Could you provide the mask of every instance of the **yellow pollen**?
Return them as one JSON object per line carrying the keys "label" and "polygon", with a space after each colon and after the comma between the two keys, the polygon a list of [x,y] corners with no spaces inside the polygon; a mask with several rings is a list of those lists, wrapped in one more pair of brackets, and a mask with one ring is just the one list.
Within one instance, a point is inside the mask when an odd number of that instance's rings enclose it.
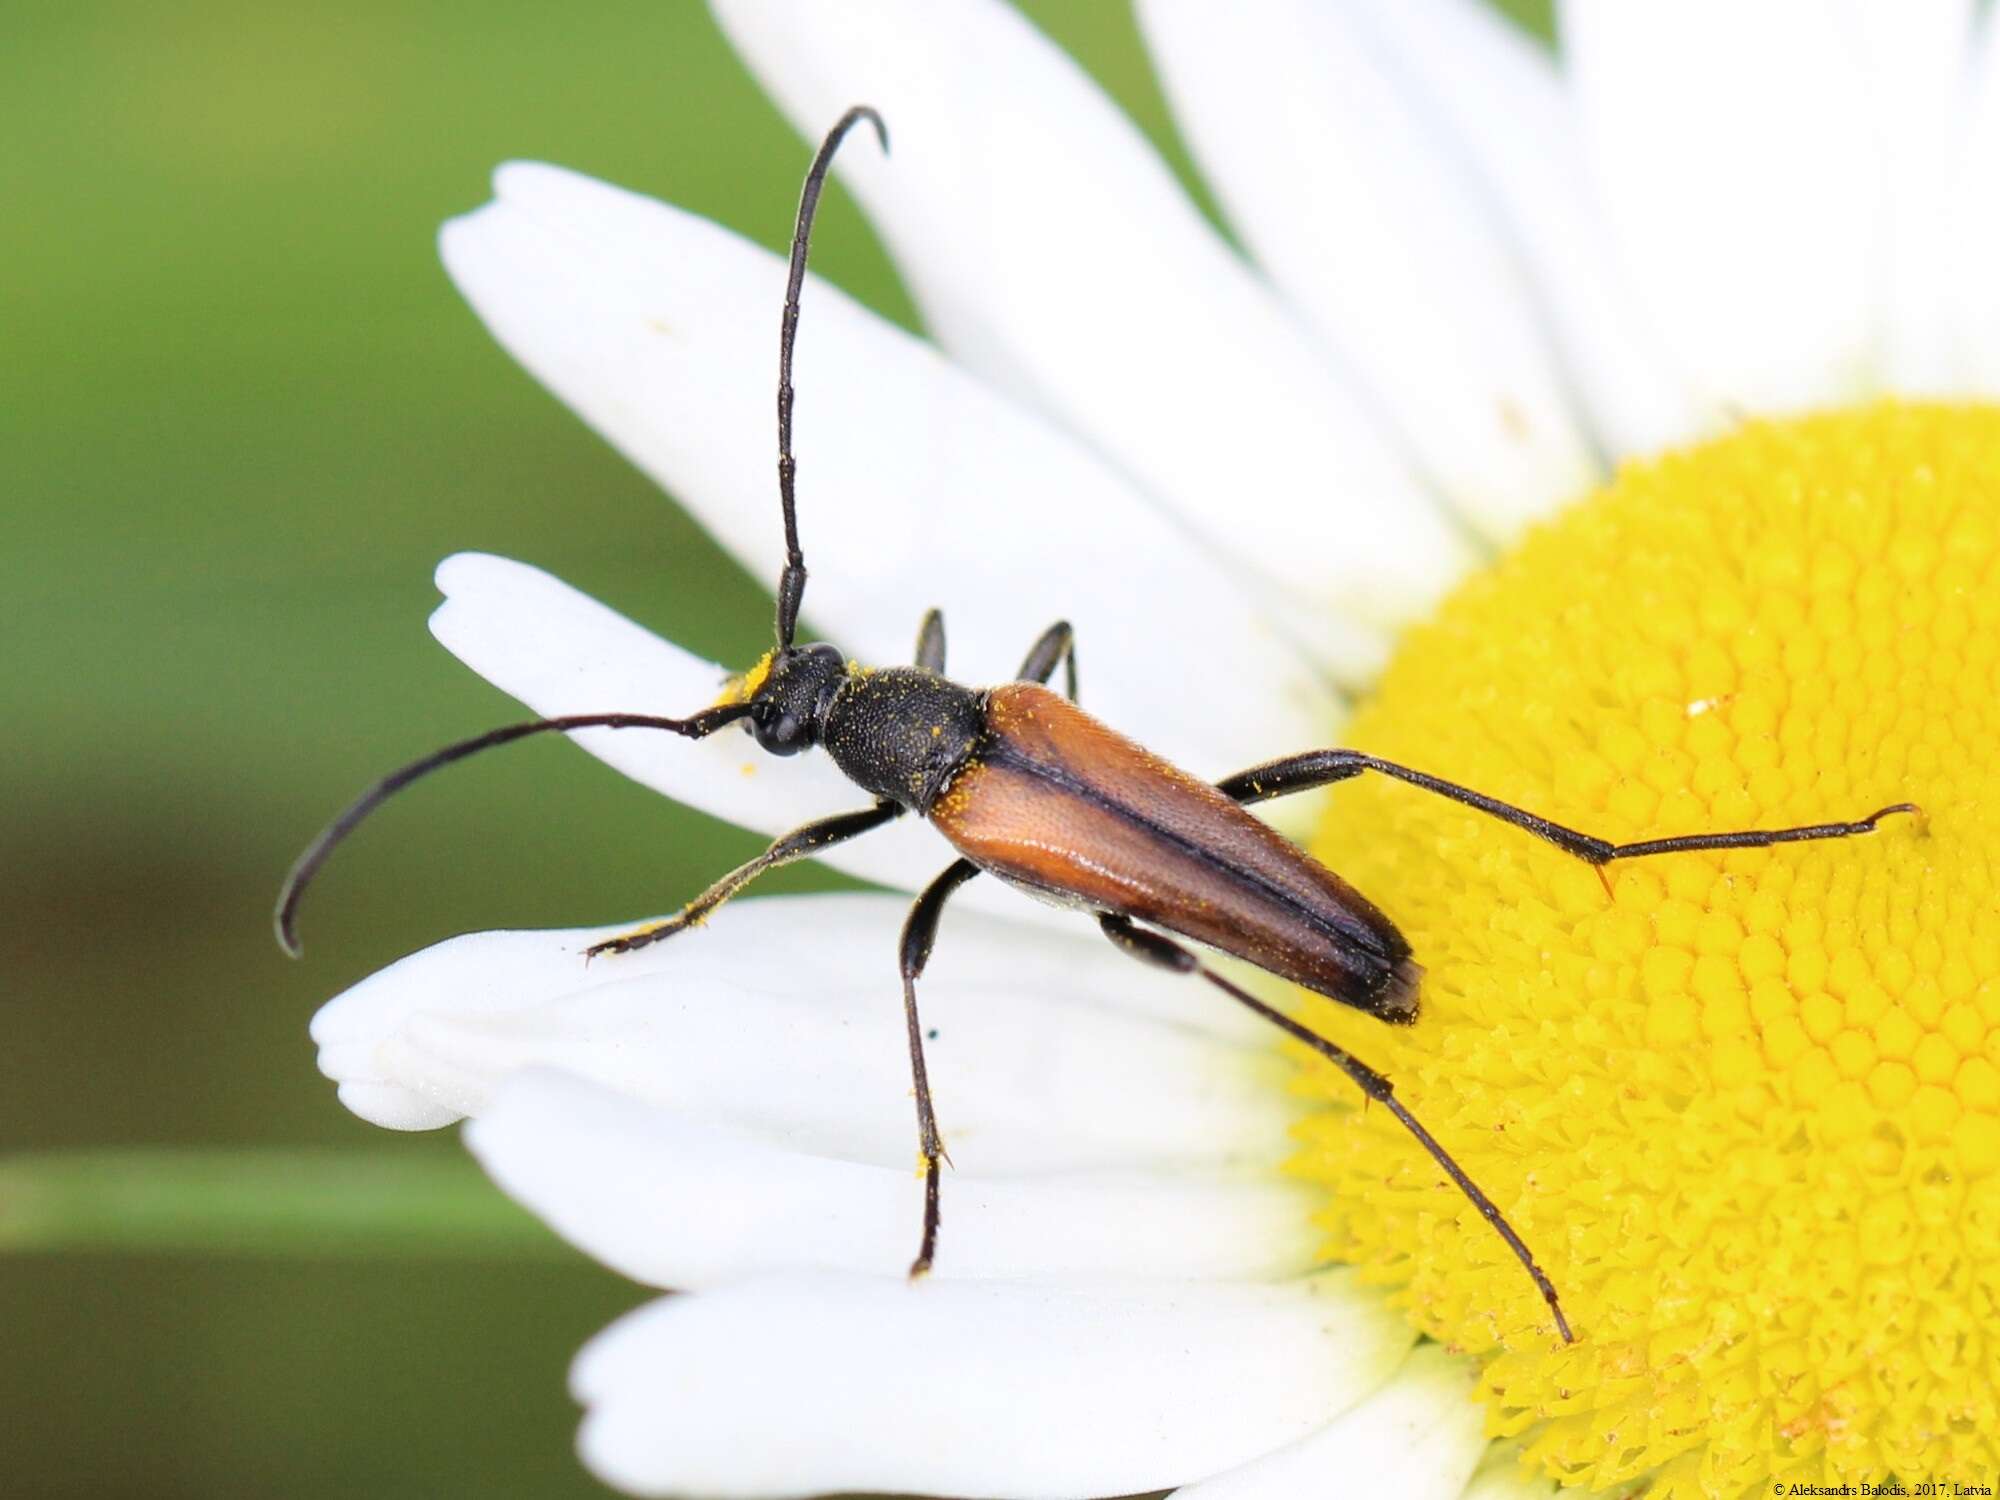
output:
{"label": "yellow pollen", "polygon": [[1580,1342],[1565,1349],[1523,1268],[1384,1110],[1363,1110],[1343,1078],[1302,1062],[1301,1086],[1315,1102],[1293,1169],[1324,1185],[1329,1252],[1390,1289],[1424,1333],[1480,1359],[1489,1433],[1519,1438],[1524,1463],[1572,1485],[1659,1497],[1769,1495],[1773,1484],[1945,1480],[1991,1483],[2000,1463],[2000,898],[2000,408],[1882,405],[1746,430],[1639,466],[1530,536],[1411,633],[1344,740],[1616,841],[1853,819],[1906,799],[1925,810],[1860,837],[1767,849],[1661,855],[1595,869],[1523,833],[1416,789],[1366,776],[1335,788],[1315,851],[1391,914],[1426,967],[1418,1022],[1396,1029],[1326,1002],[1308,1008],[1331,1037],[1374,1065],[1507,1215],[1556,1284]]}
{"label": "yellow pollen", "polygon": [[776,651],[769,651],[744,673],[728,680],[715,706],[720,706],[746,703],[753,697],[769,677],[775,659]]}

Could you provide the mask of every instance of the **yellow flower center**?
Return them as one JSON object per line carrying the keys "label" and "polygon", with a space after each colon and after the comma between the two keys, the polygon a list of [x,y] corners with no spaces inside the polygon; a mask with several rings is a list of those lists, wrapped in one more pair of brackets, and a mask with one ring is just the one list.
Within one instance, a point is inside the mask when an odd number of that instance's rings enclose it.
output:
{"label": "yellow flower center", "polygon": [[1568,1483],[1665,1495],[1736,1495],[1777,1481],[1992,1479],[2000,1454],[2000,920],[1993,873],[2000,832],[2000,408],[1885,405],[1747,430],[1621,473],[1609,487],[1534,534],[1406,638],[1376,694],[1350,725],[1348,742],[1614,840],[1854,819],[1904,799],[1925,809],[1865,836],[1760,850],[1667,854],[1595,869],[1515,829],[1407,786],[1368,777],[1338,786],[1316,852],[1385,908],[1427,966],[1417,1024],[1395,1029],[1324,1003],[1311,1016],[1378,1069],[1507,1214],[1558,1287],[1579,1343],[1565,1348],[1523,1268],[1384,1110],[1360,1108],[1346,1081],[1315,1065],[1301,1074],[1317,1105],[1294,1168],[1329,1189],[1321,1220],[1333,1253],[1391,1288],[1425,1334],[1481,1357],[1490,1432],[1520,1437],[1527,1461]]}

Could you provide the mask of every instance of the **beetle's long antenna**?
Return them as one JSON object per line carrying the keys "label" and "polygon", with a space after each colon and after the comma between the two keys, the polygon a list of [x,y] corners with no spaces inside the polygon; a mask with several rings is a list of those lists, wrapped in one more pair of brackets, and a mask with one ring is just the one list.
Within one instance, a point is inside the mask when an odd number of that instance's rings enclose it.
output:
{"label": "beetle's long antenna", "polygon": [[362,794],[315,838],[291,868],[282,886],[274,917],[277,941],[292,958],[303,953],[297,934],[297,913],[307,887],[335,849],[383,801],[412,782],[436,770],[481,751],[537,734],[592,728],[641,728],[666,730],[698,740],[749,713],[749,705],[732,703],[709,708],[684,719],[629,713],[575,715],[514,724],[448,745],[391,773]]}
{"label": "beetle's long antenna", "polygon": [[795,508],[796,461],[792,452],[792,415],[794,396],[791,374],[802,287],[813,221],[830,162],[845,135],[859,119],[869,120],[885,153],[890,149],[886,125],[873,107],[857,105],[847,110],[824,139],[804,181],[791,250],[786,296],[781,323],[778,398],[778,475],[787,556],[777,592],[776,632],[780,649],[792,645],[807,573],[798,536]]}

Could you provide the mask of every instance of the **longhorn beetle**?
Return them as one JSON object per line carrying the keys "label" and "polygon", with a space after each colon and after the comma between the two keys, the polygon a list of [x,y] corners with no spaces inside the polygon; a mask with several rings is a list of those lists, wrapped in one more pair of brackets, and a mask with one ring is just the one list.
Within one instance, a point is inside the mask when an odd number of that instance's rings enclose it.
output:
{"label": "longhorn beetle", "polygon": [[[794,643],[807,572],[796,526],[791,371],[811,229],[829,163],[849,129],[866,119],[887,152],[887,126],[870,106],[851,107],[821,143],[804,182],[790,255],[779,347],[778,485],[786,552],[776,602],[776,646],[716,704],[682,719],[611,711],[522,722],[447,746],[388,775],[347,808],[302,854],[282,886],[275,921],[280,945],[297,957],[296,916],[305,889],[333,850],[380,802],[414,780],[471,754],[535,734],[603,727],[661,729],[697,740],[743,720],[763,751],[787,757],[820,745],[874,804],[800,826],[713,884],[669,919],[593,946],[585,957],[638,950],[694,926],[764,872],[864,834],[910,812],[931,822],[960,855],[918,896],[901,933],[900,966],[925,1188],[920,1244],[909,1275],[929,1270],[939,1237],[941,1141],[927,1076],[916,994],[948,898],[981,872],[1093,916],[1110,942],[1140,962],[1202,979],[1337,1066],[1409,1131],[1503,1240],[1533,1280],[1565,1341],[1574,1339],[1553,1284],[1496,1206],[1395,1095],[1390,1081],[1347,1051],[1229,980],[1169,933],[1237,957],[1277,977],[1396,1025],[1416,1020],[1420,971],[1407,940],[1377,906],[1243,808],[1373,771],[1467,806],[1524,830],[1595,866],[1673,852],[1756,847],[1869,833],[1888,814],[1918,812],[1912,803],[1893,804],[1854,822],[1689,835],[1615,845],[1438,777],[1349,749],[1319,749],[1262,764],[1211,785],[1191,777],[1078,708],[1076,651],[1070,624],[1056,622],[1032,645],[1014,682],[980,690],[946,679],[943,619],[934,609],[921,621],[913,667],[862,668],[827,643]],[[1060,665],[1068,696],[1045,686]]]}

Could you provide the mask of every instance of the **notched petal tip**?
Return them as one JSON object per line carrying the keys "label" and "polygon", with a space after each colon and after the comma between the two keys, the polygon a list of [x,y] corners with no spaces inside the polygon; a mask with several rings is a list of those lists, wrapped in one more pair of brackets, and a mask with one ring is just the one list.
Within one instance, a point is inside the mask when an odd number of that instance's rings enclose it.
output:
{"label": "notched petal tip", "polygon": [[545,576],[531,566],[496,554],[469,550],[448,555],[437,564],[433,576],[434,587],[448,600],[456,593],[472,587],[531,576]]}
{"label": "notched petal tip", "polygon": [[[437,252],[448,275],[463,293],[467,287],[468,277],[485,235],[503,209],[497,198],[445,219],[439,224],[436,234]],[[497,191],[499,170],[494,177]]]}

